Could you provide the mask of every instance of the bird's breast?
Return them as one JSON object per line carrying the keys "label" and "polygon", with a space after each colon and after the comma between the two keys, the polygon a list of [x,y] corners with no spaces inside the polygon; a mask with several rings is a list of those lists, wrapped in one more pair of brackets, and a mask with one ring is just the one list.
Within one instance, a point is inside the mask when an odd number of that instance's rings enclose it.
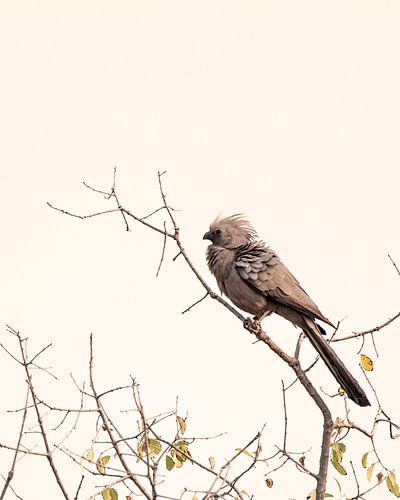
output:
{"label": "bird's breast", "polygon": [[266,296],[256,291],[247,284],[234,269],[225,279],[224,282],[225,293],[234,304],[239,308],[244,311],[254,315],[263,313],[268,310],[268,300]]}

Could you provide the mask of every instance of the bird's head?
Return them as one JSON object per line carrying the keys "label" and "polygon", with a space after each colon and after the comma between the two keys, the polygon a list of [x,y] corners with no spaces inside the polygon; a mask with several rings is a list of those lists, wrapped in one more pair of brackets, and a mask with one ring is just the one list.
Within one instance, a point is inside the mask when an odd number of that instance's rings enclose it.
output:
{"label": "bird's head", "polygon": [[248,243],[256,238],[256,232],[247,219],[241,214],[237,214],[224,218],[218,216],[211,224],[208,232],[204,234],[203,239],[207,239],[211,241],[213,245],[224,248],[230,249],[234,249],[240,246]]}

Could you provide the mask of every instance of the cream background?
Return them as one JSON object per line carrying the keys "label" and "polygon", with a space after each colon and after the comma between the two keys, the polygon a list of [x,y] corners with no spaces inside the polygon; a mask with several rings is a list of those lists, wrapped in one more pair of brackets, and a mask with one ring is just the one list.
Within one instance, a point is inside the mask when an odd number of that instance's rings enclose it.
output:
{"label": "cream background", "polygon": [[[172,409],[178,394],[183,415],[188,410],[190,434],[230,433],[226,437],[199,445],[193,452],[205,461],[212,454],[219,464],[267,423],[263,445],[267,456],[283,438],[281,380],[292,381],[292,374],[263,345],[254,344],[235,319],[209,299],[184,316],[179,313],[204,293],[181,259],[171,262],[176,250],[170,246],[159,279],[154,279],[163,243],[158,235],[136,225],[126,234],[118,217],[109,216],[82,222],[49,210],[46,200],[81,214],[109,208],[106,202],[81,186],[82,179],[102,189],[110,186],[114,164],[119,168],[118,184],[122,204],[141,216],[159,206],[156,170],[167,170],[165,188],[172,206],[177,207],[183,242],[195,264],[213,286],[204,261],[205,242],[200,239],[217,213],[246,212],[261,236],[277,250],[327,316],[334,321],[344,318],[342,334],[375,326],[397,312],[400,282],[386,254],[400,262],[400,242],[398,228],[400,89],[400,4],[396,1],[324,1],[232,1],[2,2],[0,21],[1,81],[0,152],[1,170],[0,197],[3,239],[1,264],[1,319],[29,336],[33,352],[52,341],[53,347],[43,359],[61,379],[56,383],[39,373],[36,378],[39,393],[53,403],[76,405],[78,399],[68,375],[71,370],[79,381],[87,376],[88,333],[95,334],[97,378],[100,389],[127,383],[129,373],[138,378],[149,413]],[[374,358],[377,370],[371,375],[385,409],[398,421],[400,410],[398,394],[398,323],[377,334],[378,360],[369,340],[362,351]],[[319,415],[298,387],[288,395],[290,450],[319,449]],[[5,410],[23,405],[24,374],[2,353],[0,442],[14,443],[19,419]],[[275,474],[273,490],[264,487],[262,466],[242,485],[257,498],[305,498],[314,483],[289,466]],[[61,498],[45,463],[31,458],[20,461],[12,485],[23,499]],[[267,331],[285,348],[292,350],[296,339],[292,326],[276,318],[266,322]],[[170,493],[177,495],[183,485],[204,485],[190,467],[169,475]],[[381,459],[399,475],[399,442],[389,442],[383,431]],[[338,351],[365,386],[357,364],[358,342],[335,344]],[[87,448],[94,430],[83,425],[68,445],[78,453]],[[80,474],[71,462],[58,458],[72,497]],[[357,466],[370,444],[357,437],[347,452]],[[311,376],[328,391],[335,392],[336,386],[322,365]],[[353,418],[369,428],[374,412],[352,408]],[[1,472],[6,475],[12,455],[0,450]],[[350,497],[357,492],[351,475],[342,481]],[[384,486],[367,498],[391,498]],[[328,489],[337,496],[337,488],[332,478]],[[89,478],[84,487],[87,495],[93,492]],[[1,341],[13,345],[4,332]],[[363,470],[359,481],[366,486]],[[335,413],[342,413],[339,401]]]}

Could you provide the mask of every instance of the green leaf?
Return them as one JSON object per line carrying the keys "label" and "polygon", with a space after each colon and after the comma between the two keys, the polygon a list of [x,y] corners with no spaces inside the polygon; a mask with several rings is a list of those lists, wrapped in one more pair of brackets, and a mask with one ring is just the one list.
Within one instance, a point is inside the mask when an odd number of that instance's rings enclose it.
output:
{"label": "green leaf", "polygon": [[335,496],[329,493],[325,493],[325,498],[332,498]]}
{"label": "green leaf", "polygon": [[367,468],[367,460],[369,452],[367,452],[363,454],[361,463],[363,468]]}
{"label": "green leaf", "polygon": [[338,462],[332,459],[331,458],[331,462],[332,464],[338,472],[342,475],[347,475],[347,473],[343,466]]}
{"label": "green leaf", "polygon": [[157,441],[159,440],[149,438],[148,440],[149,446],[150,451],[149,456],[157,455],[161,452],[162,448],[160,441]]}
{"label": "green leaf", "polygon": [[171,471],[173,468],[175,464],[174,460],[168,455],[166,455],[166,467],[168,471]]}
{"label": "green leaf", "polygon": [[337,449],[342,453],[344,453],[346,450],[346,445],[343,443],[336,443],[335,446],[336,444],[336,449]]}

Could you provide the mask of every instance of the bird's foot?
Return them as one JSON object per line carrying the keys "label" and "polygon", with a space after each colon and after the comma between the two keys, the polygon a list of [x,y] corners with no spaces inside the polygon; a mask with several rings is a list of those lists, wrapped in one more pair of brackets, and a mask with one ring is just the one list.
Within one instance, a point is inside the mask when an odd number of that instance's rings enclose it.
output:
{"label": "bird's foot", "polygon": [[253,333],[259,333],[261,329],[261,324],[259,320],[257,318],[247,317],[244,321],[244,327],[248,330]]}

